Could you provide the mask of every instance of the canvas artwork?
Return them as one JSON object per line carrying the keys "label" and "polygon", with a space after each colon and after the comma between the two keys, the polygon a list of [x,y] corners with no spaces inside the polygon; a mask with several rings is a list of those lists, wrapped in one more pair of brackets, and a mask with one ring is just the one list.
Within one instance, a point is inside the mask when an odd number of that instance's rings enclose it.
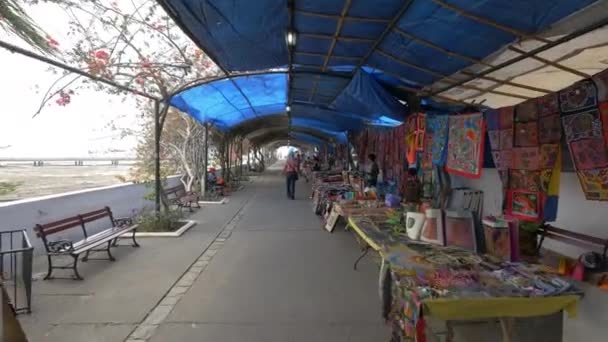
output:
{"label": "canvas artwork", "polygon": [[593,200],[608,201],[608,168],[604,168],[602,169],[586,170],[582,170],[577,172],[583,189],[588,200]]}
{"label": "canvas artwork", "polygon": [[444,235],[443,214],[441,209],[426,209],[425,213],[426,217],[422,231],[421,238],[422,241],[433,243],[441,245],[444,245]]}
{"label": "canvas artwork", "polygon": [[539,145],[538,124],[535,120],[534,122],[524,122],[526,123],[519,122],[515,123],[514,136],[514,146],[519,147],[531,147]]}
{"label": "canvas artwork", "polygon": [[559,114],[552,115],[540,118],[538,123],[539,129],[538,128],[539,137],[539,141],[541,144],[552,143],[556,143],[560,141],[562,128],[561,127],[560,117]]}
{"label": "canvas artwork", "polygon": [[536,99],[537,109],[539,117],[542,117],[552,115],[559,114],[559,106],[558,97],[557,93],[552,93]]}
{"label": "canvas artwork", "polygon": [[486,253],[494,256],[506,261],[511,261],[511,243],[509,225],[505,222],[492,222],[485,220],[483,220],[485,242],[486,248]]}
{"label": "canvas artwork", "polygon": [[540,171],[534,171],[522,170],[511,169],[509,172],[509,189],[517,189],[533,191],[540,191],[541,187],[541,175]]}
{"label": "canvas artwork", "polygon": [[483,117],[481,113],[475,114],[455,115],[449,116],[448,150],[446,164],[446,171],[450,173],[457,174],[471,178],[479,178],[482,172],[484,137],[485,133]]}
{"label": "canvas artwork", "polygon": [[556,162],[560,148],[560,144],[545,144],[540,146],[540,169],[552,169]]}
{"label": "canvas artwork", "polygon": [[500,138],[499,136],[500,142],[500,150],[504,150],[511,149],[513,146],[513,129],[506,129],[504,130],[500,130],[499,132]]}
{"label": "canvas artwork", "polygon": [[504,150],[502,151],[493,151],[492,154],[494,163],[497,170],[508,170],[512,165],[512,151],[510,150]]}
{"label": "canvas artwork", "polygon": [[599,112],[596,108],[592,110],[575,114],[567,115],[562,117],[562,124],[565,136],[568,141],[572,141],[592,137],[599,137],[603,136],[602,128],[602,124],[600,120]]}
{"label": "canvas artwork", "polygon": [[529,100],[520,104],[515,107],[515,118],[517,122],[523,122],[534,121],[538,118],[537,111],[536,100]]}
{"label": "canvas artwork", "polygon": [[448,137],[448,122],[449,118],[448,115],[427,115],[426,127],[429,132],[432,132],[432,152],[433,164],[439,166],[445,165],[446,149]]}
{"label": "canvas artwork", "polygon": [[472,212],[468,211],[447,210],[445,213],[445,225],[446,245],[460,247],[475,252],[477,249],[477,243],[474,219]]}
{"label": "canvas artwork", "polygon": [[597,105],[597,90],[595,84],[590,80],[584,80],[573,85],[559,92],[559,97],[560,109],[562,113],[569,113],[596,107]]}
{"label": "canvas artwork", "polygon": [[514,113],[514,107],[510,106],[512,107],[505,107],[498,109],[498,117],[500,129],[512,129],[513,127]]}
{"label": "canvas artwork", "polygon": [[536,221],[542,217],[541,202],[541,194],[538,192],[518,190],[509,190],[507,198],[507,214],[508,214],[523,220]]}
{"label": "canvas artwork", "polygon": [[608,152],[603,137],[593,137],[595,138],[584,139],[570,142],[571,154],[577,170],[585,170],[608,167]]}
{"label": "canvas artwork", "polygon": [[538,147],[521,147],[517,148],[512,148],[512,167],[516,169],[531,170],[538,170],[540,165],[540,156]]}

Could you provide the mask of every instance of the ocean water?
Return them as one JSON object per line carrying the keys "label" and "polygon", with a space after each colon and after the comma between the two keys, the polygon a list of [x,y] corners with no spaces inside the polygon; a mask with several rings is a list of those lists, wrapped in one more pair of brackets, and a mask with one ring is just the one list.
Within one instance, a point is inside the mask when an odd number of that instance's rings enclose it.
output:
{"label": "ocean water", "polygon": [[9,194],[0,195],[0,201],[8,201],[28,198],[84,189],[111,185],[121,183],[120,176],[127,177],[127,179],[133,164],[123,164],[125,165],[112,166],[107,162],[103,164],[91,162],[90,165],[74,166],[67,163],[47,163],[42,167],[35,167],[30,164],[6,163],[0,164],[0,182],[13,182],[18,184],[16,191]]}

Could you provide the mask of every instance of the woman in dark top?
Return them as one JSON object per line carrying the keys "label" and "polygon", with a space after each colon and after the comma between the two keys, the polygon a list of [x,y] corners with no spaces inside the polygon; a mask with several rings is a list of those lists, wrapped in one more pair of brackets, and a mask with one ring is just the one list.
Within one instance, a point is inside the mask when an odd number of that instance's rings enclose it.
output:
{"label": "woman in dark top", "polygon": [[371,163],[370,168],[368,174],[368,186],[373,187],[377,186],[377,181],[379,173],[379,167],[376,161],[376,155],[374,154],[369,154],[368,157]]}

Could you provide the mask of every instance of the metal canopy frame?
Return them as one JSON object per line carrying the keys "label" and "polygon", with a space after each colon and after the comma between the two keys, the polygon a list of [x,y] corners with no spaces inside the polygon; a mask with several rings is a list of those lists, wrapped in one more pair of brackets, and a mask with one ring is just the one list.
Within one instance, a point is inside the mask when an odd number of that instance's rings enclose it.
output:
{"label": "metal canopy frame", "polygon": [[[316,17],[333,20],[337,23],[333,34],[310,32],[297,32],[299,37],[320,39],[330,41],[328,50],[322,53],[318,51],[302,51],[298,49],[289,48],[288,74],[291,76],[306,69],[318,70],[319,75],[329,73],[330,59],[337,59],[352,63],[353,68],[348,77],[351,78],[358,69],[365,65],[372,54],[376,53],[394,62],[438,78],[431,84],[420,84],[381,67],[369,65],[373,68],[402,82],[397,88],[422,96],[432,96],[442,101],[472,105],[476,104],[460,99],[454,99],[440,94],[455,88],[477,91],[476,97],[488,93],[524,100],[531,99],[534,95],[519,93],[515,90],[505,91],[496,88],[506,86],[547,95],[551,90],[490,76],[490,74],[530,57],[546,65],[555,67],[581,77],[588,77],[590,75],[536,55],[540,53],[608,24],[608,19],[593,24],[556,40],[539,37],[536,32],[524,32],[520,30],[467,11],[443,0],[429,0],[441,7],[483,25],[491,27],[521,38],[539,41],[545,45],[530,51],[525,51],[511,45],[505,48],[510,51],[517,52],[519,56],[508,61],[495,65],[480,59],[456,52],[407,32],[397,26],[398,21],[402,18],[414,1],[404,0],[392,17],[366,17],[356,16],[349,13],[353,0],[344,0],[340,14],[322,12],[296,7],[294,0],[289,0],[287,5],[289,16],[288,29],[293,29],[294,16]],[[448,57],[454,58],[487,68],[479,72],[465,71],[469,66],[449,75],[409,61],[400,56],[395,56],[378,48],[390,33],[400,35],[434,50]],[[349,22],[376,23],[385,25],[383,32],[376,37],[355,37],[342,34],[344,24]],[[340,41],[365,43],[372,45],[364,56],[336,55],[336,46]],[[197,42],[196,37],[185,27],[166,0],[158,0],[185,32]],[[294,56],[306,56],[323,58],[319,65],[294,62]],[[319,82],[314,82],[310,89],[309,104],[320,98],[318,94]],[[291,78],[288,84],[288,106],[293,100],[292,93],[293,89]],[[481,86],[467,84],[477,79],[491,82]],[[342,90],[332,97],[326,96],[322,100],[332,103]],[[217,61],[211,53],[212,60],[226,72]],[[299,93],[305,89],[298,89]]]}

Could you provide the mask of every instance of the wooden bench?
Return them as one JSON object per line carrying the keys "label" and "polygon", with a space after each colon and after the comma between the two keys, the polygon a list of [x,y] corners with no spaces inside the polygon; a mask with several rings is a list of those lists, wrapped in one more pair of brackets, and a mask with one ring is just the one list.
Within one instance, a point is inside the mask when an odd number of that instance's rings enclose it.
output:
{"label": "wooden bench", "polygon": [[604,239],[570,231],[552,226],[548,224],[546,224],[541,227],[539,232],[540,240],[536,251],[539,252],[545,239],[547,238],[583,248],[603,249],[602,255],[605,261],[608,250],[608,239]]}
{"label": "wooden bench", "polygon": [[[44,279],[50,279],[54,269],[73,269],[76,279],[83,280],[78,271],[77,267],[79,256],[84,253],[85,257],[81,260],[84,262],[89,261],[89,252],[107,252],[109,261],[116,261],[111,253],[110,248],[116,245],[118,237],[128,232],[132,232],[133,247],[139,247],[135,237],[137,227],[130,218],[125,218],[115,219],[109,207],[104,208],[70,217],[57,221],[44,224],[38,224],[33,228],[37,236],[42,239],[46,250],[48,261],[48,272]],[[66,239],[62,239],[53,241],[49,240],[49,236],[58,233],[67,231],[78,227],[82,232],[83,238],[78,241],[73,241]],[[106,228],[99,232],[93,235],[89,235],[86,228],[87,224],[94,222],[99,223],[103,220],[107,223]],[[53,266],[53,257],[70,256],[74,259],[72,265],[64,266]],[[98,247],[104,245],[105,248],[98,249]]]}
{"label": "wooden bench", "polygon": [[180,210],[183,208],[188,208],[191,212],[194,204],[197,208],[201,208],[199,202],[200,196],[195,192],[187,192],[183,184],[173,187],[164,189],[163,192],[169,203],[167,204],[177,206]]}

